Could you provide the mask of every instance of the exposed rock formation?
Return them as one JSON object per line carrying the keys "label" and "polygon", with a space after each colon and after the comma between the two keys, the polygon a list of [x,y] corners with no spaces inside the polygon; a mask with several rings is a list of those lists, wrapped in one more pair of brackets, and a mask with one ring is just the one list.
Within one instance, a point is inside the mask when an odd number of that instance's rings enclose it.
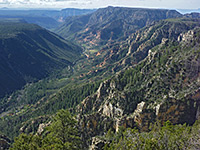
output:
{"label": "exposed rock formation", "polygon": [[93,137],[92,139],[92,143],[90,147],[89,146],[89,150],[102,150],[105,145],[106,141],[100,139],[96,137]]}
{"label": "exposed rock formation", "polygon": [[48,127],[51,123],[52,122],[47,123],[46,124],[44,123],[40,124],[38,128],[37,134],[40,135],[43,133],[44,129],[44,128]]}
{"label": "exposed rock formation", "polygon": [[114,7],[108,7],[106,8],[102,8],[91,14],[82,16],[72,17],[67,18],[65,22],[62,26],[57,29],[57,33],[63,36],[63,37],[75,39],[82,44],[85,44],[90,47],[99,46],[103,45],[107,43],[113,43],[113,41],[118,40],[123,36],[128,36],[132,33],[139,29],[143,28],[144,26],[149,25],[155,21],[170,18],[175,18],[183,16],[178,12],[174,10],[151,9],[130,8]]}
{"label": "exposed rock formation", "polygon": [[[83,137],[86,137],[86,132],[88,137],[93,137],[97,135],[104,135],[106,131],[110,128],[118,132],[120,126],[129,127],[136,127],[144,131],[148,131],[151,124],[152,124],[158,120],[163,123],[169,120],[174,124],[185,123],[192,124],[199,118],[200,100],[200,57],[198,52],[199,44],[198,45],[200,29],[196,28],[194,30],[190,30],[176,37],[177,41],[176,40],[177,45],[175,46],[168,45],[168,47],[162,42],[166,43],[167,39],[163,39],[157,49],[152,49],[150,50],[146,59],[134,69],[130,69],[120,73],[114,77],[103,82],[102,82],[97,91],[94,95],[88,97],[78,106],[79,118],[78,117],[83,133]],[[170,54],[166,54],[167,49],[172,49]],[[159,60],[162,65],[158,64]]]}

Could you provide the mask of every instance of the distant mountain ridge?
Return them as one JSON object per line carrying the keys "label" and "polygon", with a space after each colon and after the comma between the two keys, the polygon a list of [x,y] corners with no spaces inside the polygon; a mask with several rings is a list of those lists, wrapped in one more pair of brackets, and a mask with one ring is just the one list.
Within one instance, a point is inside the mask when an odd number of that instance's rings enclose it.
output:
{"label": "distant mountain ridge", "polygon": [[198,9],[178,9],[179,12],[183,14],[192,13],[200,13],[200,8]]}
{"label": "distant mountain ridge", "polygon": [[39,10],[35,9],[25,10],[18,10],[4,9],[0,9],[0,18],[19,18],[23,19],[27,22],[29,23],[33,23],[48,29],[52,29],[58,27],[67,17],[72,16],[87,14],[95,11],[95,9],[81,9],[69,8],[65,8],[67,9],[59,10]]}
{"label": "distant mountain ridge", "polygon": [[59,26],[60,23],[58,22],[54,19],[50,17],[40,16],[36,16],[20,15],[8,15],[0,14],[0,19],[15,19],[19,18],[22,19],[28,23],[31,23],[36,24],[42,27],[49,29],[55,28],[55,27]]}
{"label": "distant mountain ridge", "polygon": [[23,23],[2,22],[4,23],[0,23],[0,65],[0,96],[3,96],[4,94],[12,92],[13,90],[21,88],[25,83],[36,79],[37,80],[43,78],[53,71],[55,71],[59,69],[73,64],[73,62],[79,58],[81,54],[81,48],[71,43],[66,41],[60,37],[55,34],[44,29],[36,25]]}
{"label": "distant mountain ridge", "polygon": [[65,21],[66,18],[71,16],[75,16],[84,15],[92,13],[96,11],[96,9],[84,9],[70,8],[64,8],[66,9],[62,9],[57,17],[57,20],[62,19],[62,21]]}
{"label": "distant mountain ridge", "polygon": [[68,17],[63,25],[56,30],[58,34],[66,38],[77,41],[81,44],[84,44],[90,47],[94,47],[98,45],[104,45],[115,40],[117,40],[123,36],[126,36],[147,25],[149,25],[154,22],[162,19],[173,18],[181,17],[181,14],[174,10],[151,9],[134,8],[112,7],[108,7],[106,8],[102,8],[98,10],[91,14],[81,16],[73,17]]}
{"label": "distant mountain ridge", "polygon": [[200,11],[199,13],[195,13],[185,14],[184,17],[189,18],[200,18]]}

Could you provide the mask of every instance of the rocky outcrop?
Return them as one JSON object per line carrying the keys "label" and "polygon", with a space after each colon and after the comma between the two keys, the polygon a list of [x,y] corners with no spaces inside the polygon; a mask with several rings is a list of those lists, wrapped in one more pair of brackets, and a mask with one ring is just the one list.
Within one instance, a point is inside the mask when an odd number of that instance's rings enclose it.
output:
{"label": "rocky outcrop", "polygon": [[45,128],[49,126],[51,123],[52,122],[48,122],[48,123],[45,124],[45,123],[40,124],[38,128],[37,135],[42,135],[43,132]]}
{"label": "rocky outcrop", "polygon": [[199,108],[200,106],[199,101],[194,101],[194,99],[190,98],[189,98],[185,101],[183,101],[172,99],[166,101],[156,105],[155,107],[150,108],[149,109],[147,104],[146,107],[144,102],[139,103],[137,108],[133,114],[134,120],[134,121],[142,131],[148,131],[151,124],[152,124],[157,120],[159,120],[161,124],[165,124],[163,123],[169,120],[169,121],[174,124],[182,124],[187,123],[191,125],[198,119],[199,115]]}
{"label": "rocky outcrop", "polygon": [[[200,30],[196,28],[180,34],[176,38],[176,46],[169,44],[174,42],[167,39],[161,39],[162,42],[158,45],[156,50],[152,49],[148,51],[148,56],[137,66],[134,69],[130,68],[107,80],[101,83],[97,91],[94,95],[87,97],[78,107],[79,114],[78,118],[84,139],[87,137],[91,138],[98,135],[103,135],[111,128],[112,130],[119,131],[120,126],[128,127],[132,128],[136,127],[142,131],[148,131],[153,123],[154,123],[158,120],[162,124],[168,120],[175,124],[184,124],[182,123],[193,124],[198,119],[200,118],[200,81],[200,60],[198,48],[200,47],[198,43]],[[87,143],[91,146],[91,141]],[[172,51],[166,51],[170,49]],[[99,142],[93,142],[98,144]]]}
{"label": "rocky outcrop", "polygon": [[95,137],[92,138],[92,143],[90,147],[89,146],[89,150],[102,150],[106,143],[106,141],[102,139]]}
{"label": "rocky outcrop", "polygon": [[182,42],[180,41],[185,42],[190,42],[194,37],[194,30],[191,30],[186,33],[181,33],[179,37],[178,38],[178,42]]}
{"label": "rocky outcrop", "polygon": [[[171,20],[173,21],[168,20],[160,21],[159,23],[155,23],[150,26],[146,27],[142,30],[137,31],[137,32],[130,36],[127,42],[128,45],[129,43],[129,49],[127,55],[137,55],[137,53],[142,54],[146,57],[146,55],[150,49],[157,45],[162,44],[160,45],[167,44],[168,41],[169,43],[169,40],[176,40],[180,41],[183,33],[184,32],[189,31],[187,30],[192,29],[196,26],[200,25],[198,22],[198,21],[194,24],[190,24],[189,22],[195,20],[188,19],[182,20],[184,21],[176,20]],[[190,34],[192,37],[192,33],[187,33]],[[188,37],[188,35],[184,36],[186,37]],[[182,38],[185,39],[184,37]]]}
{"label": "rocky outcrop", "polygon": [[36,133],[40,135],[43,131],[46,126],[50,125],[49,118],[49,116],[39,116],[39,117],[32,119],[31,119],[28,121],[23,123],[23,125],[20,129],[20,132],[23,133]]}
{"label": "rocky outcrop", "polygon": [[96,136],[99,135],[103,135],[111,128],[113,128],[114,122],[113,124],[113,119],[112,119],[108,117],[103,116],[99,113],[98,112],[94,113],[85,115],[78,115],[77,118],[79,124],[81,135],[82,140],[85,144],[85,145],[87,148],[90,144],[91,146],[91,138]]}

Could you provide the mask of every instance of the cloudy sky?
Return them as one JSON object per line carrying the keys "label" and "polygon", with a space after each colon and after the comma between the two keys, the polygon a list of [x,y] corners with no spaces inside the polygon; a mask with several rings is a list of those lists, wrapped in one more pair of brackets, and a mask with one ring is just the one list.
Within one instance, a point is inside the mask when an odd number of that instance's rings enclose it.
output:
{"label": "cloudy sky", "polygon": [[161,8],[180,9],[196,9],[200,8],[200,0],[0,0],[0,7],[17,8],[71,8],[69,7],[78,8],[97,8],[109,6],[118,6],[133,7],[137,7],[156,8]]}

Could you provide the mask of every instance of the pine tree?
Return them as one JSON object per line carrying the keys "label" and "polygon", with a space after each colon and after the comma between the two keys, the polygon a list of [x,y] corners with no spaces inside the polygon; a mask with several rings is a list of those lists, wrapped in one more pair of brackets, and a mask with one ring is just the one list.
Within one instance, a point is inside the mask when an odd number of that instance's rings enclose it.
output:
{"label": "pine tree", "polygon": [[20,136],[16,138],[11,148],[11,150],[77,150],[81,149],[81,142],[80,137],[78,134],[77,122],[76,121],[67,110],[60,110],[56,114],[52,123],[48,128],[47,126],[43,139],[42,136],[29,134],[30,135],[25,134],[21,134]]}
{"label": "pine tree", "polygon": [[56,115],[52,124],[47,128],[47,132],[49,132],[45,138],[44,139],[44,149],[48,149],[49,150],[53,149],[60,150],[73,150],[80,149],[81,143],[80,136],[79,138],[78,132],[77,123],[76,121],[67,110],[60,110]]}

